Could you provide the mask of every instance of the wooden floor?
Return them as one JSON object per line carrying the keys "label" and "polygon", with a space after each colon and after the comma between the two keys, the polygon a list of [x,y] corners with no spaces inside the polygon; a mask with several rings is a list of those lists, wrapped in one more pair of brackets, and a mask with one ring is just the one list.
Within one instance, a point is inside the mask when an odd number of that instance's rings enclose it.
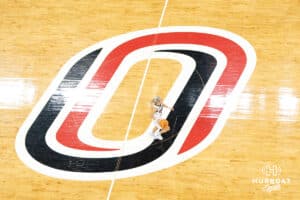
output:
{"label": "wooden floor", "polygon": [[[107,197],[112,181],[75,181],[53,178],[37,173],[26,166],[18,157],[15,150],[15,140],[19,129],[31,111],[60,69],[72,56],[85,48],[105,39],[128,32],[157,27],[165,2],[161,0],[128,0],[120,1],[114,0],[74,1],[70,0],[58,1],[10,1],[0,0],[0,7],[0,47],[0,163],[1,167],[0,180],[0,199],[56,199],[92,199],[126,199],[131,200],[162,199],[300,199],[300,80],[300,2],[296,0],[227,1],[217,0],[169,0],[161,26],[207,26],[228,30],[241,36],[252,44],[257,54],[256,68],[217,140],[201,153],[186,161],[170,168],[145,175],[115,180],[111,196]],[[141,80],[147,62],[142,61],[132,68],[105,109],[104,114],[98,119],[93,129],[94,137],[122,140],[130,117],[139,85],[134,84]],[[180,65],[176,62],[171,60],[163,61],[155,58],[150,65],[149,71],[137,110],[132,130],[129,134],[129,138],[137,137],[150,121],[149,100],[158,93],[164,97],[179,73]],[[278,166],[281,170],[276,177],[287,181],[267,190],[264,184],[259,183],[258,179],[267,178],[266,166]],[[161,65],[173,65],[171,72],[168,68],[161,69]],[[111,121],[116,122],[115,126],[109,126]],[[124,94],[129,94],[124,102]]]}

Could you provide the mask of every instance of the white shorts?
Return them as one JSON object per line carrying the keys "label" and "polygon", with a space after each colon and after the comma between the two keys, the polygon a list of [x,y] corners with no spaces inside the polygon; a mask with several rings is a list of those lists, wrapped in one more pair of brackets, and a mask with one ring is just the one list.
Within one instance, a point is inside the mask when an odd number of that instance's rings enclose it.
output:
{"label": "white shorts", "polygon": [[162,118],[162,114],[158,112],[155,112],[153,115],[153,119],[156,120],[160,120]]}
{"label": "white shorts", "polygon": [[159,129],[161,129],[161,127],[159,123],[159,122],[162,118],[161,117],[161,113],[157,112],[156,111],[153,115],[153,122],[154,126],[158,128]]}

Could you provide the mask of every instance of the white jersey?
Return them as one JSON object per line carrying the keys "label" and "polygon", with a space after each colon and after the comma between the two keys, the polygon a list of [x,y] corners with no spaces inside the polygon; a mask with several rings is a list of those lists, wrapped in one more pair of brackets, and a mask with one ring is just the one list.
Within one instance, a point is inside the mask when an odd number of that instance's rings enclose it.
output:
{"label": "white jersey", "polygon": [[158,105],[153,104],[153,108],[155,109],[155,113],[154,111],[153,117],[155,120],[160,119],[161,119],[163,109],[163,105],[162,104]]}

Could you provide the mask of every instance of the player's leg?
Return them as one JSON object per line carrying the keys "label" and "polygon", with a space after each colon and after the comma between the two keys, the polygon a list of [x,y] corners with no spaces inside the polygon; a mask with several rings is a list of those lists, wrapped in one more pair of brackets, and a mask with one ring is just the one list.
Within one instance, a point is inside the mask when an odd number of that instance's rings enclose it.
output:
{"label": "player's leg", "polygon": [[152,131],[152,136],[153,134],[154,139],[157,139],[162,140],[163,139],[160,132],[162,129],[162,127],[160,125],[159,120],[155,120],[154,123],[154,127]]}
{"label": "player's leg", "polygon": [[163,134],[169,131],[170,131],[170,127],[169,126],[165,128],[160,131],[160,134]]}

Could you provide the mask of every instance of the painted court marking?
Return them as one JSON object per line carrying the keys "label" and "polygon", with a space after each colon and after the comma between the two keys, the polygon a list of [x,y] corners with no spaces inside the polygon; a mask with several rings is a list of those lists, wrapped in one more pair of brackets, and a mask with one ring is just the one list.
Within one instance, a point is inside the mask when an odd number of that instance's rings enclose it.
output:
{"label": "painted court marking", "polygon": [[[151,55],[150,53],[148,60],[147,58],[147,62],[142,79],[138,92],[135,102],[134,106],[130,119],[123,143],[123,151],[124,151],[126,143],[126,142],[128,139],[129,132],[133,121],[137,106],[140,98],[145,80],[150,66],[151,59]],[[163,20],[168,3],[168,0],[165,0],[165,2],[160,18],[158,25],[158,28],[160,28]],[[106,199],[109,200],[111,196],[112,190],[113,189],[116,177],[114,175],[114,177],[111,182],[109,190]],[[118,159],[116,169],[117,171],[118,167],[120,159]]]}

